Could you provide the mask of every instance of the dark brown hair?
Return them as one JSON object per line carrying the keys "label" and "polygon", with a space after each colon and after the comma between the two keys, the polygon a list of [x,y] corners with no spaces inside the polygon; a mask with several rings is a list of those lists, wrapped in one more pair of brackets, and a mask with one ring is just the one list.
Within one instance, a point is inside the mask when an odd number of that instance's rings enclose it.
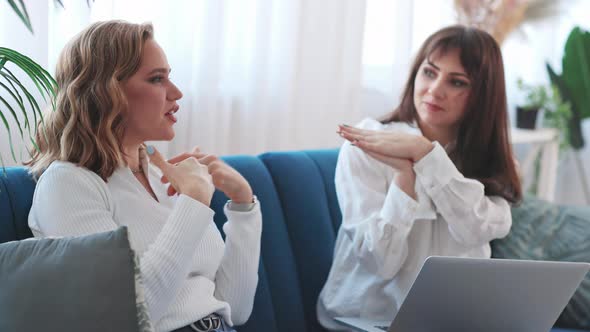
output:
{"label": "dark brown hair", "polygon": [[414,61],[398,107],[381,119],[381,123],[398,122],[417,123],[419,119],[414,103],[414,83],[421,64],[435,53],[441,54],[454,49],[459,50],[460,60],[471,82],[471,90],[466,106],[466,111],[460,123],[456,140],[448,152],[452,160],[465,177],[479,180],[485,187],[485,194],[501,196],[513,204],[519,202],[522,197],[522,190],[514,161],[508,133],[509,125],[508,121],[506,91],[502,56],[500,48],[491,35],[479,29],[455,25],[438,30],[426,40],[420,49]]}

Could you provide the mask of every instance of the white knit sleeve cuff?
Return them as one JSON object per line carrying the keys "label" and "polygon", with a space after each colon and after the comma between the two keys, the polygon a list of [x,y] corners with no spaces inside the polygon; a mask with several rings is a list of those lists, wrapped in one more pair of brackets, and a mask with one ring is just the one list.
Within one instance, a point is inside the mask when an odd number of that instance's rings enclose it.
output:
{"label": "white knit sleeve cuff", "polygon": [[252,199],[252,202],[248,203],[236,203],[231,200],[229,200],[226,204],[227,209],[234,211],[241,212],[247,212],[252,210],[258,202],[257,197],[254,195]]}

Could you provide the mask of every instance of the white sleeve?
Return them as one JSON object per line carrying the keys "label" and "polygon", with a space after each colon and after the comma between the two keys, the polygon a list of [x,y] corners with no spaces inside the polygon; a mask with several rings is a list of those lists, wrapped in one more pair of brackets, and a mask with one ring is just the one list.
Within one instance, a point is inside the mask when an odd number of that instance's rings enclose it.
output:
{"label": "white sleeve", "polygon": [[497,196],[485,196],[484,185],[478,181],[466,178],[459,172],[441,145],[435,142],[433,150],[413,166],[417,175],[417,179],[425,189],[426,193],[432,200],[437,210],[448,223],[449,230],[454,239],[466,246],[480,246],[488,243],[495,238],[501,238],[507,235],[511,226],[511,213],[509,204],[504,198]]}
{"label": "white sleeve", "polygon": [[260,245],[262,226],[262,217],[258,201],[250,211],[235,211],[228,208],[227,203],[224,209],[225,214],[229,220],[224,224],[223,229],[226,235],[225,244],[225,251],[219,268],[216,274],[216,285],[215,296],[229,304],[231,308],[231,319],[234,325],[242,325],[247,321],[252,311],[256,288],[258,281],[258,271],[260,252]]}
{"label": "white sleeve", "polygon": [[[34,215],[29,216],[29,223],[38,228],[44,236],[78,236],[116,229],[118,226],[112,218],[112,202],[105,183],[95,174],[74,166],[57,166],[49,169],[44,173],[37,184],[33,200]],[[213,211],[206,206],[184,195],[181,195],[161,232],[140,259],[140,267],[144,281],[146,299],[151,320],[158,321],[165,312],[188,275],[196,244],[201,240],[206,228],[213,216]]]}
{"label": "white sleeve", "polygon": [[360,264],[364,265],[367,269],[386,279],[390,279],[395,276],[406,259],[408,251],[407,237],[413,225],[419,205],[394,183],[389,183],[380,163],[346,141],[340,151],[336,169],[335,182],[337,195],[342,213],[342,223],[341,230],[350,240],[352,244],[352,251],[358,256]]}

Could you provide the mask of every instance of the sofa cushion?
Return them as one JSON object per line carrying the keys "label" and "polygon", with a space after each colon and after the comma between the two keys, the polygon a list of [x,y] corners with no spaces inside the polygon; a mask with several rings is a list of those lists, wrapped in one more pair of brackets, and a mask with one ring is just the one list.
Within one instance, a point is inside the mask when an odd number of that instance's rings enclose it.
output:
{"label": "sofa cushion", "polygon": [[0,167],[0,243],[28,238],[33,236],[28,226],[28,215],[32,200],[35,184],[32,178],[24,167],[8,167],[6,168]]}
{"label": "sofa cushion", "polygon": [[[319,324],[316,313],[316,305],[318,296],[325,282],[331,266],[335,239],[335,231],[336,223],[333,219],[334,212],[329,209],[330,203],[335,203],[335,197],[330,198],[326,189],[333,188],[333,178],[327,168],[321,168],[319,163],[304,152],[284,152],[266,153],[259,157],[265,164],[271,175],[279,197],[289,236],[289,240],[294,251],[294,256],[297,267],[297,284],[301,291],[306,324],[306,331],[325,331]],[[326,150],[326,157],[334,157]],[[313,155],[317,157],[324,152],[318,152]]]}
{"label": "sofa cushion", "polygon": [[337,198],[335,186],[335,166],[337,163],[339,153],[339,149],[326,149],[322,150],[308,150],[303,152],[315,163],[323,179],[322,183],[324,187],[334,230],[336,234],[342,222],[342,215]]}
{"label": "sofa cushion", "polygon": [[45,239],[31,239],[0,244],[0,331],[138,331],[138,318],[136,304],[134,266],[134,255],[129,245],[126,227],[117,230],[80,237]]}
{"label": "sofa cushion", "polygon": [[[261,244],[261,254],[259,270],[259,280],[252,315],[246,324],[237,328],[241,332],[276,331],[295,332],[306,331],[301,292],[293,250],[284,218],[284,214],[272,179],[264,164],[257,157],[249,156],[229,156],[222,159],[242,174],[249,182],[260,202],[263,216],[263,222]],[[222,210],[227,198],[223,193],[217,191],[213,198],[211,206],[216,212],[215,217],[216,223],[222,232],[221,225],[227,220]]]}
{"label": "sofa cushion", "polygon": [[[559,206],[530,196],[526,196],[521,205],[512,208],[513,224],[510,232],[507,237],[492,242],[492,257],[501,258],[559,261],[590,262],[590,207]],[[560,316],[557,322],[557,326],[590,330],[590,275],[585,278]]]}

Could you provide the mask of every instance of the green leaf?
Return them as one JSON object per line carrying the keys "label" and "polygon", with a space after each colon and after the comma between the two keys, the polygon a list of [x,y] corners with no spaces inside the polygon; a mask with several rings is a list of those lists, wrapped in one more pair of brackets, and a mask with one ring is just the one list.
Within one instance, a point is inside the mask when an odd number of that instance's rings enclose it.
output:
{"label": "green leaf", "polygon": [[13,98],[19,106],[22,112],[26,111],[24,105],[24,103],[22,97],[19,92],[19,91],[14,85],[8,78],[4,77],[4,73],[0,72],[0,75],[6,80],[9,85],[4,84],[0,80],[0,86],[2,86]]}
{"label": "green leaf", "polygon": [[7,59],[15,64],[25,72],[31,79],[37,87],[44,99],[50,96],[54,96],[57,88],[57,83],[49,73],[34,61],[28,57],[8,48],[0,47],[0,56],[5,56]]}
{"label": "green leaf", "polygon": [[[9,71],[6,73],[1,73],[0,71],[0,76],[4,77],[12,86],[12,82],[16,83],[20,89],[25,95],[30,105],[33,110],[34,122],[32,126],[36,128],[38,123],[37,120],[37,114],[42,114],[39,106],[34,98],[16,77]],[[25,108],[23,103],[22,111],[25,118],[25,127],[30,127],[28,115]],[[19,91],[15,89],[18,92]]]}
{"label": "green leaf", "polygon": [[[40,128],[39,124],[43,123],[43,114],[36,99],[21,82],[17,76],[12,73],[6,64],[11,64],[21,69],[25,75],[19,75],[22,77],[28,77],[35,85],[44,100],[49,100],[53,107],[57,88],[57,83],[49,73],[34,61],[28,57],[8,48],[0,47],[0,79],[3,78],[8,84],[0,82],[0,91],[6,91],[17,104],[24,117],[24,128],[28,130],[28,137],[31,142],[35,142],[30,132],[33,126],[35,135],[37,135]],[[0,96],[0,116],[8,132],[8,139],[12,157],[15,162],[17,162],[12,135],[6,116],[6,112],[10,112],[15,120],[17,128],[22,139],[24,139],[23,125],[20,120],[14,107],[7,101],[5,93],[4,97]],[[31,124],[25,99],[33,112],[34,122]],[[38,151],[38,147],[33,143],[33,145]]]}
{"label": "green leaf", "polygon": [[563,68],[562,77],[570,93],[571,101],[579,113],[580,120],[590,117],[590,32],[581,30],[578,26],[571,31],[566,43],[562,64]]}
{"label": "green leaf", "polygon": [[19,0],[20,5],[20,9],[18,6],[15,2],[14,0],[7,0],[9,4],[13,9],[15,13],[16,13],[31,33],[33,33],[33,29],[31,23],[30,18],[26,9],[26,7],[23,1],[24,0]]}
{"label": "green leaf", "polygon": [[[4,88],[17,102],[22,113],[24,114],[25,118],[25,129],[29,127],[29,123],[28,118],[24,104],[20,103],[17,96],[12,92],[8,86],[1,82],[0,81],[0,86]],[[18,117],[17,116],[16,112],[14,110],[10,105],[7,100],[5,100],[0,94],[0,99],[7,107],[13,116],[21,133],[21,137],[23,134],[21,127],[22,128]]]}
{"label": "green leaf", "polygon": [[546,68],[552,84],[556,86],[563,100],[569,102],[571,107],[571,116],[568,122],[569,130],[568,135],[568,139],[571,146],[575,149],[579,149],[583,148],[585,144],[583,135],[581,127],[581,120],[579,112],[576,105],[572,101],[571,95],[570,91],[568,87],[565,83],[562,77],[556,74],[552,67],[546,62]]}
{"label": "green leaf", "polygon": [[14,161],[17,162],[16,157],[14,150],[12,139],[12,137],[9,124],[2,112],[0,112],[0,118],[4,124],[6,128],[9,142],[9,146],[11,151],[11,155],[12,155]]}
{"label": "green leaf", "polygon": [[[7,48],[0,47],[0,57],[8,58],[28,75],[37,87],[44,99],[47,100],[47,96],[55,97],[57,88],[57,84],[51,75],[39,65],[29,58],[17,52]],[[40,121],[43,122],[43,115],[37,103],[30,93],[27,93],[25,88],[25,93],[31,105],[36,112],[35,117],[39,116]],[[16,76],[11,73],[7,68],[5,70],[10,73],[13,78],[17,81]],[[52,107],[55,107],[54,102],[54,98],[51,98],[51,103]],[[19,85],[24,88],[24,87],[19,81]]]}
{"label": "green leaf", "polygon": [[40,107],[35,99],[32,95],[26,88],[18,79],[18,78],[9,71],[7,70],[8,74],[5,74],[10,77],[8,78],[18,84],[20,89],[22,90],[30,104],[34,112],[33,113],[35,120],[35,125],[38,124],[37,119],[37,115],[39,116],[41,121],[43,121],[43,114]]}
{"label": "green leaf", "polygon": [[28,99],[29,103],[34,110],[40,112],[40,108],[36,101],[32,95],[28,90],[12,72],[6,69],[6,73],[0,73],[0,75],[4,76],[7,80],[11,81],[17,84],[21,90],[25,95]]}
{"label": "green leaf", "polygon": [[22,127],[16,113],[9,103],[1,96],[0,95],[0,100],[8,109],[13,116],[17,124],[17,127],[19,131],[21,138],[24,137]]}
{"label": "green leaf", "polygon": [[28,137],[30,138],[30,141],[33,146],[37,152],[41,152],[40,148],[39,147],[35,141],[36,140],[32,137]]}

